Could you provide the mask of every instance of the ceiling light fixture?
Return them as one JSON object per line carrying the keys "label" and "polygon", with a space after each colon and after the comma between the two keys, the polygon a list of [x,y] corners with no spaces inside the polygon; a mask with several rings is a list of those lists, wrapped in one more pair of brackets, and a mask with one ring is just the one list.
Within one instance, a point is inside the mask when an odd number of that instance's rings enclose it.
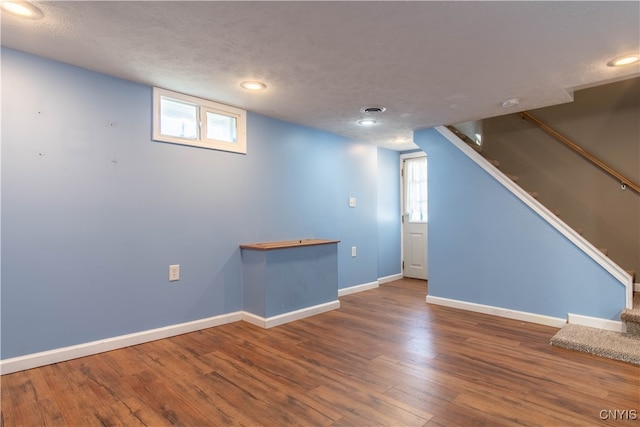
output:
{"label": "ceiling light fixture", "polygon": [[244,81],[239,85],[243,88],[247,90],[254,91],[258,91],[266,89],[267,85],[259,81]]}
{"label": "ceiling light fixture", "polygon": [[406,137],[397,137],[393,139],[392,138],[392,143],[398,144],[402,144],[411,142],[410,138]]}
{"label": "ceiling light fixture", "polygon": [[358,121],[358,124],[365,126],[372,126],[377,124],[379,122],[372,116],[381,115],[385,110],[386,112],[386,107],[378,106],[372,106],[370,107],[364,107],[360,108],[360,112],[367,116]]}
{"label": "ceiling light fixture", "polygon": [[14,15],[26,18],[35,19],[39,19],[43,17],[42,11],[35,6],[30,3],[23,1],[2,1],[1,5],[2,9]]}
{"label": "ceiling light fixture", "polygon": [[366,118],[358,121],[358,125],[359,124],[363,126],[372,126],[376,124],[377,124],[377,120],[370,118]]}
{"label": "ceiling light fixture", "polygon": [[608,62],[607,65],[611,67],[623,66],[635,64],[640,62],[640,54],[628,54],[623,56],[618,57]]}
{"label": "ceiling light fixture", "polygon": [[509,98],[504,100],[501,105],[502,105],[503,108],[508,108],[513,107],[519,105],[520,101],[520,98],[515,97],[513,98]]}

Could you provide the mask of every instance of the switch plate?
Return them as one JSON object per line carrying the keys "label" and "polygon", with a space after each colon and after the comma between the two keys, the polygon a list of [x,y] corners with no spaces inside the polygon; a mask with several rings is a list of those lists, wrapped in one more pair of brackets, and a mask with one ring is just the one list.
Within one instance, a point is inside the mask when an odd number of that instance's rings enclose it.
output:
{"label": "switch plate", "polygon": [[180,266],[178,265],[170,265],[169,268],[169,281],[176,281],[180,280]]}
{"label": "switch plate", "polygon": [[356,257],[357,253],[357,251],[356,246],[352,246],[351,251],[351,255],[352,257]]}
{"label": "switch plate", "polygon": [[356,207],[356,198],[354,197],[349,197],[349,207],[353,208]]}

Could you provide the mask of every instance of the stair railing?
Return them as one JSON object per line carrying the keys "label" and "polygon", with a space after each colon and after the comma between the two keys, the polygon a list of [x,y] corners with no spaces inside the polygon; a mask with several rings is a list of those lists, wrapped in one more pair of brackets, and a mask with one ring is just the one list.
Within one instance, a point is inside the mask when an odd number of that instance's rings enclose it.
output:
{"label": "stair railing", "polygon": [[585,150],[539,120],[524,110],[524,112],[519,113],[523,120],[527,119],[532,122],[564,144],[566,146],[577,153],[615,178],[621,183],[622,189],[630,188],[640,195],[640,185],[636,183],[621,173],[609,166],[592,154]]}

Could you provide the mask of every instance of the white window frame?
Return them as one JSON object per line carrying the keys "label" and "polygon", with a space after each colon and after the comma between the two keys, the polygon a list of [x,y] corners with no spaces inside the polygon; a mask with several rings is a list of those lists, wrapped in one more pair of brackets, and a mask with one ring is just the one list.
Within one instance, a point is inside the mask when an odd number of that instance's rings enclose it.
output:
{"label": "white window frame", "polygon": [[[153,126],[152,139],[156,141],[225,151],[246,154],[247,150],[246,131],[246,111],[242,109],[187,95],[155,87],[153,89]],[[186,103],[191,104],[197,107],[197,122],[198,127],[197,138],[183,138],[161,133],[161,100],[163,97]],[[218,114],[236,119],[236,142],[232,142],[206,138],[207,133],[205,116],[207,112]]]}

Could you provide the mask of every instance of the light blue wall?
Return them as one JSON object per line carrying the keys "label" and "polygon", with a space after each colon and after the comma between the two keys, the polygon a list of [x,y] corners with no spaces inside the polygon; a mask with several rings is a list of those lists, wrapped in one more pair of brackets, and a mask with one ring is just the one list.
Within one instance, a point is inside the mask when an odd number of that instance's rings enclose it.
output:
{"label": "light blue wall", "polygon": [[378,251],[378,277],[383,278],[401,273],[399,254],[401,253],[401,227],[400,204],[400,152],[381,148],[378,151],[378,236],[379,240]]}
{"label": "light blue wall", "polygon": [[[248,214],[252,219],[245,225],[251,233],[247,240],[240,243],[307,238],[323,238],[340,240],[338,247],[338,287],[342,288],[375,281],[377,277],[377,148],[369,144],[357,143],[336,135],[256,115],[249,115],[248,139],[252,144],[247,158],[250,162],[251,176],[250,187],[247,191]],[[349,197],[356,197],[356,208],[349,208]],[[357,246],[357,257],[351,258],[351,246]]]}
{"label": "light blue wall", "polygon": [[[338,249],[338,286],[342,288],[375,281],[378,276],[378,198],[395,199],[378,188],[378,151],[376,146],[354,142],[343,137],[249,113],[247,156],[151,141],[151,88],[4,48],[2,52],[2,222],[1,325],[3,359],[238,311],[242,308],[242,273],[239,244],[266,241],[305,238],[341,239]],[[168,283],[168,265],[181,265],[181,281]],[[349,196],[357,198],[357,208],[348,208]],[[350,246],[358,247],[358,257],[351,258]],[[399,261],[399,249],[388,253]],[[385,233],[384,240],[394,240]]]}
{"label": "light blue wall", "polygon": [[267,318],[318,305],[333,302],[338,299],[337,276],[337,243],[266,250],[242,249],[243,269],[243,310],[261,317]]}
{"label": "light blue wall", "polygon": [[625,289],[619,282],[587,256],[434,129],[415,131],[414,140],[429,155],[429,295],[474,303],[563,318],[569,313],[618,320],[620,312],[625,307]]}

